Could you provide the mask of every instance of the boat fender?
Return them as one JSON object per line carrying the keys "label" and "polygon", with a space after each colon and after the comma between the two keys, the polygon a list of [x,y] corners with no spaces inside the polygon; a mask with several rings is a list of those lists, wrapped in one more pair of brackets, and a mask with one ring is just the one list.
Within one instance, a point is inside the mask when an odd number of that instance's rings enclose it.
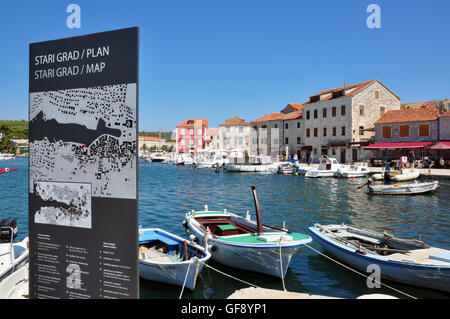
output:
{"label": "boat fender", "polygon": [[364,255],[367,255],[367,252],[363,250],[359,249],[354,252]]}
{"label": "boat fender", "polygon": [[217,251],[217,247],[213,245],[209,245],[208,247],[208,251],[209,249],[212,253],[213,252]]}
{"label": "boat fender", "polygon": [[194,235],[192,233],[189,237],[189,239],[193,242],[198,242],[198,238]]}

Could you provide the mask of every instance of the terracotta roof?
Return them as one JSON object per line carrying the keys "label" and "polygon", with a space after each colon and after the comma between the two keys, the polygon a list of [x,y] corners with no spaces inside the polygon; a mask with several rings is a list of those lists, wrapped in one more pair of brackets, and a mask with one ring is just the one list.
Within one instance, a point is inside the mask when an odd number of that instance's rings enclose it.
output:
{"label": "terracotta roof", "polygon": [[446,112],[445,112],[440,115],[442,117],[450,117],[450,110]]}
{"label": "terracotta roof", "polygon": [[249,126],[250,124],[246,122],[246,121],[239,117],[236,116],[226,120],[225,122],[220,124],[219,126]]}
{"label": "terracotta roof", "polygon": [[150,141],[157,141],[161,140],[157,137],[149,136],[139,136],[138,140],[139,138],[139,140]]}
{"label": "terracotta roof", "polygon": [[289,103],[288,106],[290,106],[294,108],[299,111],[301,110],[303,105],[301,104],[297,104]]}
{"label": "terracotta roof", "polygon": [[289,120],[300,119],[302,116],[302,111],[295,111],[286,114],[279,118],[279,119],[284,120]]}
{"label": "terracotta roof", "polygon": [[219,130],[217,129],[207,129],[206,135],[210,136],[211,135],[219,135]]}
{"label": "terracotta roof", "polygon": [[[323,91],[317,94],[311,96],[310,98],[324,95],[328,95],[326,97],[322,98],[321,98],[320,102],[324,101],[329,100],[332,98],[332,94],[341,91],[349,91],[347,92],[343,92],[346,93],[340,97],[345,97],[354,95],[362,90],[371,84],[379,80],[374,79],[376,80],[373,80],[356,84],[324,91]],[[316,102],[311,102],[311,98],[308,102],[307,102],[303,104],[314,103]],[[320,101],[315,101],[318,102]]]}
{"label": "terracotta roof", "polygon": [[189,119],[176,126],[178,129],[178,127],[185,128],[204,127],[207,127],[208,125],[208,120],[206,119]]}
{"label": "terracotta roof", "polygon": [[281,120],[281,117],[285,115],[284,113],[271,113],[269,114],[264,116],[256,120],[249,122],[252,123],[265,122],[275,120]]}
{"label": "terracotta roof", "polygon": [[389,111],[378,120],[375,124],[400,123],[409,122],[417,122],[437,120],[438,118],[439,110],[435,108],[418,108],[416,109],[411,109],[393,110]]}

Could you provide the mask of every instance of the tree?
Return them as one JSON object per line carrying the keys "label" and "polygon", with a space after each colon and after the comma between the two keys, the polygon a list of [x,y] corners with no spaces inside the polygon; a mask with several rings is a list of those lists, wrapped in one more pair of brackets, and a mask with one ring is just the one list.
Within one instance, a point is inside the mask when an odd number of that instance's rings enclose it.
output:
{"label": "tree", "polygon": [[142,147],[141,146],[141,151],[145,153],[146,153],[148,149],[146,144],[144,143]]}

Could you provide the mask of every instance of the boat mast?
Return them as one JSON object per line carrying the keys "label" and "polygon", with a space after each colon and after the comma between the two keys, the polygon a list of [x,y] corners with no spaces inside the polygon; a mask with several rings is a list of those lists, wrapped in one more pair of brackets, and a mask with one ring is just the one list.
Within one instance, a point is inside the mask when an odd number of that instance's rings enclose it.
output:
{"label": "boat mast", "polygon": [[262,234],[263,230],[262,225],[261,214],[258,201],[256,192],[256,188],[255,186],[251,186],[254,200],[256,213],[257,219],[257,234],[260,235]]}

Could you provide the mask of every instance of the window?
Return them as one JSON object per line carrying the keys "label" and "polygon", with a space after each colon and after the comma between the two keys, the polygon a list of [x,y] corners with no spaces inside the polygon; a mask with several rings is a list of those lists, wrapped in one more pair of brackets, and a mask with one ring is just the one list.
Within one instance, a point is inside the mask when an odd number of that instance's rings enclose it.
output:
{"label": "window", "polygon": [[346,135],[346,127],[344,126],[342,127],[341,128],[341,135],[344,136]]}
{"label": "window", "polygon": [[264,129],[268,127],[266,125],[262,125],[262,126],[260,127]]}
{"label": "window", "polygon": [[202,129],[198,129],[198,135],[202,135]]}
{"label": "window", "polygon": [[430,132],[429,125],[419,125],[419,136],[422,137],[426,137],[430,135]]}
{"label": "window", "polygon": [[403,125],[405,126],[400,126],[400,137],[409,137],[410,130],[408,125]]}
{"label": "window", "polygon": [[202,139],[198,140],[198,146],[202,146],[202,140],[200,140]]}
{"label": "window", "polygon": [[288,129],[288,123],[285,123],[285,129]]}
{"label": "window", "polygon": [[318,128],[314,128],[314,137],[317,137],[318,135]]}
{"label": "window", "polygon": [[183,138],[181,141],[181,145],[184,146],[185,145],[185,141]]}
{"label": "window", "polygon": [[231,139],[230,138],[226,138],[226,144],[229,145],[231,141]]}
{"label": "window", "polygon": [[230,127],[226,127],[226,132],[229,133],[230,133]]}
{"label": "window", "polygon": [[261,144],[267,144],[267,139],[265,138],[261,138]]}
{"label": "window", "polygon": [[306,113],[306,119],[309,120],[310,118],[310,113],[309,109]]}
{"label": "window", "polygon": [[258,142],[257,138],[254,138],[253,140],[253,144],[257,144]]}
{"label": "window", "polygon": [[286,145],[289,144],[289,139],[287,136],[285,139],[285,143]]}
{"label": "window", "polygon": [[189,132],[190,135],[193,135],[194,134],[194,130],[192,129],[190,129]]}
{"label": "window", "polygon": [[239,133],[243,133],[244,129],[245,128],[241,126],[240,128],[239,126]]}
{"label": "window", "polygon": [[383,116],[385,113],[385,107],[380,107],[380,116]]}
{"label": "window", "polygon": [[380,91],[376,90],[375,93],[375,98],[378,99],[380,98]]}
{"label": "window", "polygon": [[299,137],[297,137],[297,144],[301,144],[301,138]]}
{"label": "window", "polygon": [[337,107],[332,107],[332,117],[336,117],[337,109]]}
{"label": "window", "polygon": [[386,126],[382,128],[382,137],[385,138],[391,138],[391,128],[390,126]]}
{"label": "window", "polygon": [[314,118],[317,119],[318,117],[318,110],[316,110],[318,109],[314,110]]}
{"label": "window", "polygon": [[192,139],[190,139],[190,145],[193,145],[194,144],[194,140]]}
{"label": "window", "polygon": [[274,128],[278,128],[278,125],[276,124],[274,124]]}
{"label": "window", "polygon": [[323,128],[323,136],[327,136],[327,128]]}
{"label": "window", "polygon": [[327,116],[327,110],[325,107],[323,110],[323,118],[326,118]]}
{"label": "window", "polygon": [[364,135],[364,126],[359,126],[359,135],[362,136]]}
{"label": "window", "polygon": [[306,131],[306,137],[310,137],[310,128],[307,128]]}
{"label": "window", "polygon": [[345,105],[342,105],[341,108],[341,116],[345,116]]}
{"label": "window", "polygon": [[297,128],[300,128],[300,122],[297,122]]}
{"label": "window", "polygon": [[279,144],[279,140],[280,139],[276,138],[274,139],[273,140],[273,145],[278,145]]}
{"label": "window", "polygon": [[333,131],[332,135],[335,136],[336,136],[337,132],[337,128],[335,127],[333,127],[332,131]]}
{"label": "window", "polygon": [[360,116],[364,116],[364,105],[360,105],[359,108],[359,110]]}
{"label": "window", "polygon": [[239,138],[238,142],[240,144],[238,145],[243,145],[244,143],[244,139],[243,138]]}

